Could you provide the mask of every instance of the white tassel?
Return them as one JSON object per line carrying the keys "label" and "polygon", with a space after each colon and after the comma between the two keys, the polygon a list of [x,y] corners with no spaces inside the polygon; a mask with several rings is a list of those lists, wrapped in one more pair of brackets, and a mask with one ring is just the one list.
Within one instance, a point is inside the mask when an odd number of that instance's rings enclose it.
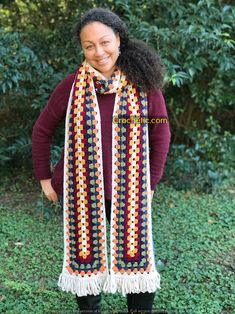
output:
{"label": "white tassel", "polygon": [[100,294],[102,291],[106,293],[111,293],[113,294],[117,292],[121,293],[125,298],[126,294],[133,293],[147,292],[151,293],[156,291],[157,289],[161,289],[160,284],[160,274],[157,272],[150,274],[132,274],[128,275],[126,274],[122,275],[108,274],[104,275],[101,277],[93,276],[89,278],[83,278],[67,274],[61,274],[59,278],[58,285],[63,291],[70,292],[79,296],[86,296],[91,294],[96,295]]}
{"label": "white tassel", "polygon": [[106,276],[99,277],[95,276],[95,275],[89,278],[83,278],[67,274],[62,273],[59,278],[58,283],[58,285],[63,291],[70,292],[73,294],[77,294],[79,296],[86,296],[90,294],[96,295],[100,294],[102,290],[102,286],[103,286],[106,279]]}
{"label": "white tassel", "polygon": [[111,287],[111,278],[109,274],[106,278],[106,281],[104,282],[103,291],[108,293],[110,291]]}
{"label": "white tassel", "polygon": [[126,296],[126,294],[133,293],[147,292],[151,293],[156,291],[157,289],[161,289],[160,284],[160,274],[157,272],[155,272],[151,274],[142,274],[138,275],[134,274],[128,275],[114,275],[113,278],[113,285],[109,292],[112,293],[119,292],[124,296]]}
{"label": "white tassel", "polygon": [[110,273],[107,277],[102,289],[104,293],[115,293],[117,291],[117,287],[116,283],[112,274],[110,276]]}

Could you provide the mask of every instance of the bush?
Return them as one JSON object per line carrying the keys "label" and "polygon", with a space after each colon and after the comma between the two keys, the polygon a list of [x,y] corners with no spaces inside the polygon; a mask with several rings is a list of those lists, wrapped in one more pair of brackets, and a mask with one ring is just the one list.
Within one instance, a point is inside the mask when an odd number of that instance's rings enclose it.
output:
{"label": "bush", "polygon": [[0,49],[0,57],[1,61],[0,68],[0,75],[1,79],[0,84],[1,99],[0,110],[1,125],[0,130],[1,135],[0,140],[0,154],[1,164],[5,169],[8,164],[20,166],[28,164],[31,153],[31,134],[32,126],[42,106],[44,106],[50,94],[52,88],[62,76],[56,74],[52,67],[39,58],[24,42],[24,38],[22,34],[16,33],[7,33],[0,29],[0,36],[2,45]]}
{"label": "bush", "polygon": [[219,187],[223,180],[227,178],[231,175],[234,163],[235,149],[235,136],[228,132],[222,130],[218,123],[210,119],[206,120],[209,129],[193,131],[188,131],[187,134],[191,141],[191,146],[172,144],[169,158],[167,162],[167,172],[168,180],[177,190],[186,189],[193,189],[202,192],[213,192]]}

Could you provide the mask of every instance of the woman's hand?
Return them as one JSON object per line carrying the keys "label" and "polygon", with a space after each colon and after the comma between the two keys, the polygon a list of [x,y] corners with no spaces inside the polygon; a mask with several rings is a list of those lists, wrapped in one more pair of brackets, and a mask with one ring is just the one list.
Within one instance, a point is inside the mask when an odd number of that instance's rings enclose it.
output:
{"label": "woman's hand", "polygon": [[58,201],[58,197],[56,192],[54,190],[51,184],[51,179],[45,179],[40,181],[42,189],[45,195],[49,201],[57,202]]}

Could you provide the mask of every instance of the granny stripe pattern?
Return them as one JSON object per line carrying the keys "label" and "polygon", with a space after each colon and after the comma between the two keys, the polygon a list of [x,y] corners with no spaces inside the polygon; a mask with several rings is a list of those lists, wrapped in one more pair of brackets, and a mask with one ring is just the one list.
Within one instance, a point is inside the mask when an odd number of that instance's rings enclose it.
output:
{"label": "granny stripe pattern", "polygon": [[71,292],[80,296],[91,294],[97,295],[102,291],[108,293],[121,292],[124,296],[128,293],[153,292],[160,288],[160,276],[156,269],[154,257],[152,235],[151,199],[149,158],[148,124],[131,124],[113,123],[112,130],[112,192],[110,234],[110,255],[108,259],[108,254],[102,157],[101,125],[99,108],[96,96],[96,91],[103,93],[116,93],[113,115],[114,120],[124,116],[147,116],[148,110],[147,96],[128,83],[124,74],[116,70],[109,81],[105,81],[101,74],[84,61],[77,73],[70,95],[66,119],[64,178],[64,259],[63,268],[58,284],[64,291]]}

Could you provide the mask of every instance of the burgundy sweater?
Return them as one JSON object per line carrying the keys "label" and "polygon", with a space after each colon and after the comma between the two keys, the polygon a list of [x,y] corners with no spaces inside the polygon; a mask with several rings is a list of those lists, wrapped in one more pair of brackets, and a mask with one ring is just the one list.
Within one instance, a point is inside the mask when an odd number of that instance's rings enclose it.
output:
{"label": "burgundy sweater", "polygon": [[[72,73],[60,82],[52,94],[46,106],[41,113],[34,126],[32,137],[32,154],[34,171],[37,180],[47,179],[52,178],[52,186],[58,195],[63,195],[63,152],[60,160],[55,167],[53,173],[51,173],[50,161],[51,147],[53,136],[58,125],[61,121],[65,120],[66,112],[70,91],[76,74]],[[97,94],[98,103],[101,117],[101,126],[103,166],[105,197],[107,199],[111,199],[112,183],[112,117],[114,105],[115,94]],[[169,148],[170,138],[170,129],[168,123],[158,123],[156,124],[149,124],[150,165],[151,186],[151,190],[155,189],[156,185],[162,177],[164,166]],[[148,115],[152,117],[167,117],[167,112],[163,96],[160,90],[155,90],[152,92],[148,93]]]}

